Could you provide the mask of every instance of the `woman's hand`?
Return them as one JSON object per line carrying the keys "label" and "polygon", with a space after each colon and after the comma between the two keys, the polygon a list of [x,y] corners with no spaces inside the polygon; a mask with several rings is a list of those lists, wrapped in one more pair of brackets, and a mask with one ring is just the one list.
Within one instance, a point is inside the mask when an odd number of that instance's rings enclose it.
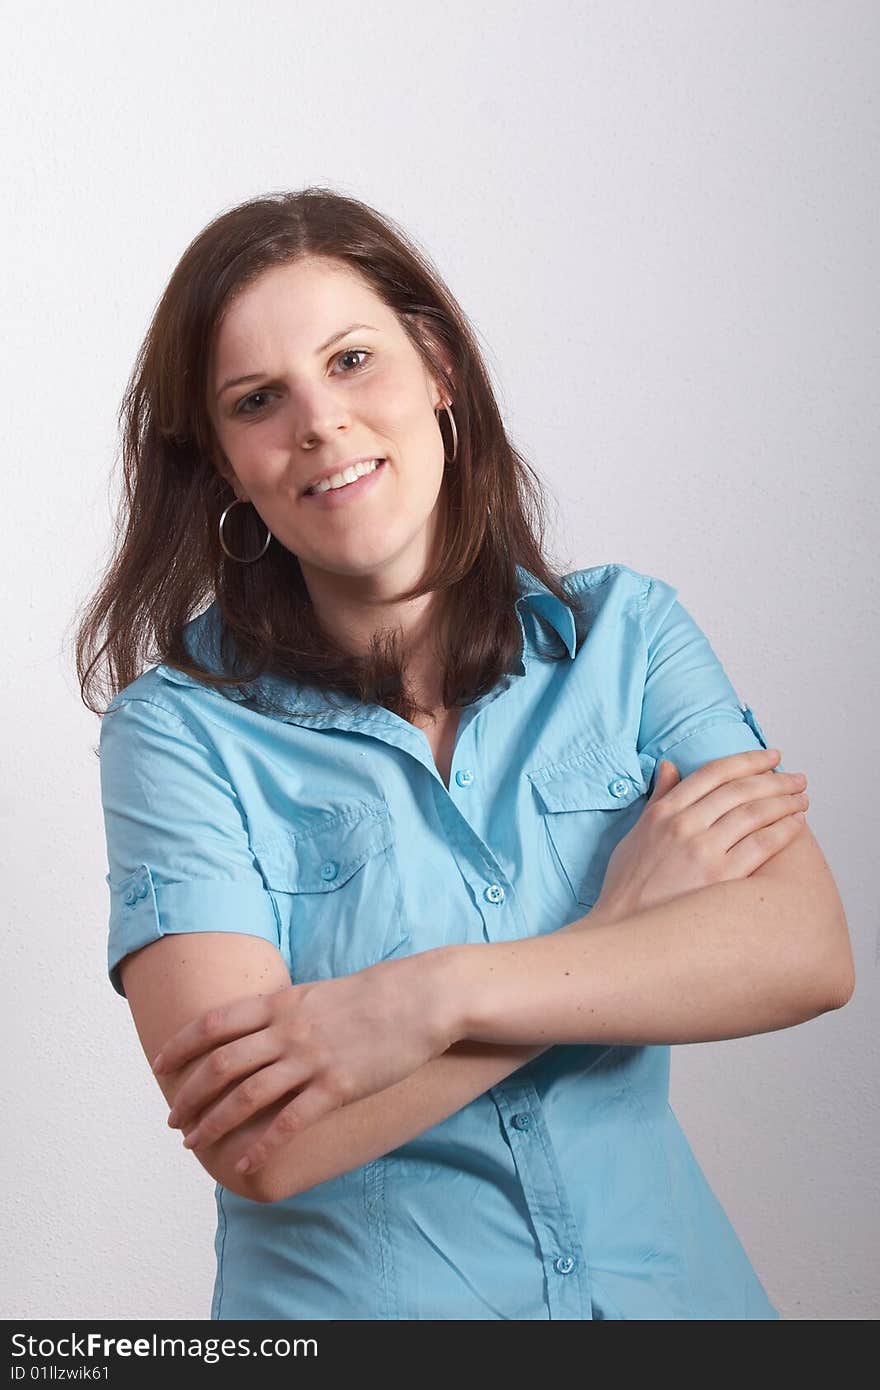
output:
{"label": "woman's hand", "polygon": [[208,1011],[172,1036],[153,1063],[154,1073],[174,1071],[198,1055],[207,1054],[176,1095],[168,1124],[185,1130],[196,1120],[197,1128],[189,1131],[184,1145],[193,1148],[211,1144],[268,1105],[294,1091],[291,1102],[277,1113],[256,1143],[251,1142],[235,1168],[254,1173],[279,1146],[332,1110],[391,1086],[449,1048],[457,1038],[439,967],[443,948],[382,962],[350,975],[285,987],[271,994],[250,996]]}
{"label": "woman's hand", "polygon": [[600,896],[588,917],[611,922],[714,883],[746,877],[786,846],[805,824],[801,813],[808,805],[805,775],[771,771],[780,761],[779,749],[760,749],[714,759],[681,780],[674,764],[665,759],[659,766],[654,789],[636,825],[615,848],[610,857]]}

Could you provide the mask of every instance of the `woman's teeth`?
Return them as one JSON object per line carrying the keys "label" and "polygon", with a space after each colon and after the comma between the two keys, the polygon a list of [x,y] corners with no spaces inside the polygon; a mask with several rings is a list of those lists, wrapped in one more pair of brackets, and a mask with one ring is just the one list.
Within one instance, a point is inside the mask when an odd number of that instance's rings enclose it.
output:
{"label": "woman's teeth", "polygon": [[318,493],[330,490],[336,490],[375,470],[383,460],[378,458],[369,462],[353,465],[342,472],[323,480],[308,490],[310,494]]}

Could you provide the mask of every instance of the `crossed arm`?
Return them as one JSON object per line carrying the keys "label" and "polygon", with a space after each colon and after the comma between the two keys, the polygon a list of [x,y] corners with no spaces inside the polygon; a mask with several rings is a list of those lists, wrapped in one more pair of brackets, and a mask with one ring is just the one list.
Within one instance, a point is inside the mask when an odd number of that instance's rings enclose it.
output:
{"label": "crossed arm", "polygon": [[[462,1040],[395,1085],[330,1112],[287,1143],[252,1178],[234,1171],[240,1156],[290,1099],[286,1095],[216,1141],[195,1151],[200,1164],[224,1187],[253,1201],[273,1201],[303,1191],[381,1156],[441,1122],[543,1051],[550,1045],[498,1045]],[[292,983],[279,950],[265,939],[243,934],[203,932],[180,936],[168,935],[123,959],[120,973],[143,1048],[148,1060],[185,1024],[211,1008],[251,993],[270,993]],[[199,1056],[177,1070],[156,1076],[170,1110],[180,1089],[202,1060]]]}
{"label": "crossed arm", "polygon": [[[611,924],[595,911],[557,932],[517,941],[432,950],[439,985],[458,1011],[460,1041],[397,1084],[334,1110],[294,1137],[249,1180],[233,1168],[250,1141],[287,1102],[286,1096],[196,1155],[216,1181],[250,1200],[270,1202],[298,1193],[393,1150],[453,1114],[553,1044],[579,1042],[680,1043],[740,1036],[792,1026],[847,1003],[855,984],[846,917],[832,876],[814,836],[806,825],[791,843],[745,880],[714,884]],[[247,935],[204,933],[165,937],[124,960],[122,980],[148,1059],[185,1023],[206,1010],[250,992],[266,994],[291,982],[281,955],[271,943]],[[157,1078],[169,1105],[200,1058]]]}

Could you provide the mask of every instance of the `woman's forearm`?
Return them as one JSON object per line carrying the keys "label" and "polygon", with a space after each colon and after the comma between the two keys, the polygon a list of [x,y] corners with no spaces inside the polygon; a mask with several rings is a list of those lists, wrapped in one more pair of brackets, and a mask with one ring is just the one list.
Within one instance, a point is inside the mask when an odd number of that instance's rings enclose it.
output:
{"label": "woman's forearm", "polygon": [[254,1175],[259,1200],[275,1201],[308,1189],[385,1154],[438,1124],[555,1043],[682,1043],[737,1037],[792,1026],[836,1006],[837,974],[823,982],[816,945],[823,933],[810,929],[805,901],[755,878],[712,885],[621,920],[607,921],[597,909],[565,927],[540,936],[505,942],[434,948],[422,956],[456,1012],[455,1045],[394,1086],[334,1110],[287,1143]]}
{"label": "woman's forearm", "polygon": [[275,1201],[305,1190],[370,1161],[415,1138],[474,1100],[534,1057],[547,1049],[548,1044],[500,1045],[462,1040],[399,1082],[382,1091],[335,1109],[278,1149],[254,1177],[262,1201]]}
{"label": "woman's forearm", "polygon": [[[276,1201],[305,1190],[370,1161],[415,1138],[459,1110],[550,1047],[547,1042],[493,1044],[464,1038],[397,1084],[331,1112],[278,1150],[252,1178],[263,1201]],[[581,919],[555,932],[560,935],[582,929],[589,919]],[[290,1096],[285,1096],[266,1112],[272,1116],[286,1104]]]}
{"label": "woman's forearm", "polygon": [[489,1042],[597,1043],[631,1045],[700,1042],[745,1036],[797,1025],[845,1002],[842,992],[844,930],[825,920],[826,904],[789,891],[785,884],[752,878],[714,884],[616,921],[604,921],[597,909],[565,931],[509,941],[441,947],[435,954],[438,996],[449,1008],[447,1036]]}

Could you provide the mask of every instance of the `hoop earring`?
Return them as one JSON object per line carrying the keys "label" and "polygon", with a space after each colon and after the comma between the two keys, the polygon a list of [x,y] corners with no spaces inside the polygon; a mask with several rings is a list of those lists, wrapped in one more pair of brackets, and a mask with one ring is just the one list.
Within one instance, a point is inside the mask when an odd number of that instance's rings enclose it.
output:
{"label": "hoop earring", "polygon": [[[449,404],[442,402],[442,408],[446,410],[452,432],[453,442],[453,452],[451,458],[447,458],[445,452],[445,442],[444,445],[444,463],[448,464],[454,462],[456,458],[458,450],[458,439],[456,423]],[[439,429],[439,406],[435,412],[438,422]]]}
{"label": "hoop earring", "polygon": [[230,558],[238,563],[249,564],[260,558],[266,551],[272,538],[272,534],[268,527],[266,540],[260,552],[250,559],[244,559],[233,554],[226,545],[223,535],[224,522],[232,507],[246,499],[234,498],[232,502],[226,507],[220,518],[218,529],[220,544],[225,554]]}

